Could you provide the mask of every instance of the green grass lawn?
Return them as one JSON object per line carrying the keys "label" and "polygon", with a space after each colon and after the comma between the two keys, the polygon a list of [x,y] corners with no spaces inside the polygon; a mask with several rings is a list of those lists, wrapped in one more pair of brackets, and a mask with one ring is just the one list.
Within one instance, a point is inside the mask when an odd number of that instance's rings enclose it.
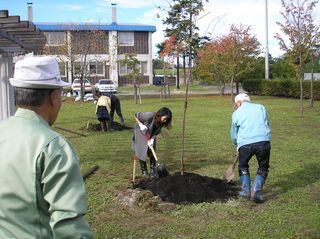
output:
{"label": "green grass lawn", "polygon": [[[100,169],[86,180],[89,208],[88,219],[93,229],[96,238],[261,238],[320,238],[320,106],[320,102],[315,102],[314,108],[305,108],[304,118],[299,115],[300,100],[270,97],[257,97],[253,96],[251,100],[265,105],[269,113],[272,132],[270,172],[263,191],[265,203],[258,204],[242,199],[231,200],[226,203],[217,202],[188,205],[178,205],[174,210],[157,210],[156,206],[147,205],[142,202],[129,208],[120,203],[119,194],[131,188],[132,171],[131,130],[118,131],[107,133],[85,131],[86,123],[98,123],[95,117],[95,106],[92,102],[78,103],[66,99],[62,107],[55,125],[86,134],[85,137],[61,131],[74,145],[80,157],[82,173],[95,165],[99,165]],[[229,139],[229,130],[232,111],[232,105],[229,97],[212,96],[208,97],[189,97],[186,125],[185,154],[185,171],[222,179],[224,172],[234,159],[236,150]],[[142,98],[143,104],[135,105],[132,98],[121,98],[122,111],[127,125],[131,127],[134,123],[133,113],[140,111],[154,111],[166,105],[173,111],[173,127],[170,131],[164,129],[158,141],[158,158],[164,162],[171,173],[177,172],[180,168],[182,125],[184,98],[172,98],[164,100],[157,98]],[[250,164],[251,175],[255,175],[257,163],[254,157]],[[238,181],[238,174],[234,179]],[[118,121],[117,114],[114,119]]]}

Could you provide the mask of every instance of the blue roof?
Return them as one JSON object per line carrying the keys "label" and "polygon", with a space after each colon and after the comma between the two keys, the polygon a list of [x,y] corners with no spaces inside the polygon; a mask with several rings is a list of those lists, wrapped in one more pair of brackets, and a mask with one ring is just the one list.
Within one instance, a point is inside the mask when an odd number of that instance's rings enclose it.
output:
{"label": "blue roof", "polygon": [[43,23],[34,23],[34,24],[39,30],[46,31],[54,31],[75,30],[94,30],[115,31],[137,31],[154,32],[156,31],[156,27],[151,25],[135,24],[123,24],[113,23],[109,24],[101,23],[81,23],[65,22],[56,23],[45,22]]}

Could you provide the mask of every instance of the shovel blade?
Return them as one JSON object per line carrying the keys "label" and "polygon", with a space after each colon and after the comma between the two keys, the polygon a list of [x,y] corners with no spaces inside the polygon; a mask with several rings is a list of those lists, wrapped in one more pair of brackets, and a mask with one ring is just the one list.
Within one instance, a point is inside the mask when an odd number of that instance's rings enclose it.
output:
{"label": "shovel blade", "polygon": [[232,165],[225,171],[224,176],[224,180],[225,180],[229,183],[235,176],[235,167],[236,166]]}
{"label": "shovel blade", "polygon": [[164,164],[162,163],[160,163],[156,165],[156,170],[157,178],[167,177],[169,174],[169,173]]}

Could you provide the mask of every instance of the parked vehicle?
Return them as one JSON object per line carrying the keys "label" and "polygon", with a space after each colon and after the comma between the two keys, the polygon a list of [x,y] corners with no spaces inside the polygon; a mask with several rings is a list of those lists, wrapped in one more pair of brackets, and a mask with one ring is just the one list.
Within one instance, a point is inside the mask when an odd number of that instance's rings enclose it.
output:
{"label": "parked vehicle", "polygon": [[[71,87],[73,92],[80,92],[81,88],[81,86],[80,79],[76,78],[73,82]],[[89,80],[85,79],[83,83],[84,83],[84,89],[85,93],[90,92],[92,92],[91,84],[90,84]]]}
{"label": "parked vehicle", "polygon": [[163,85],[164,81],[164,76],[162,75],[155,75],[153,78],[153,85],[160,85],[158,86]]}
{"label": "parked vehicle", "polygon": [[117,93],[117,86],[112,80],[108,79],[102,79],[97,83],[96,83],[95,87],[98,91],[102,93],[105,92]]}

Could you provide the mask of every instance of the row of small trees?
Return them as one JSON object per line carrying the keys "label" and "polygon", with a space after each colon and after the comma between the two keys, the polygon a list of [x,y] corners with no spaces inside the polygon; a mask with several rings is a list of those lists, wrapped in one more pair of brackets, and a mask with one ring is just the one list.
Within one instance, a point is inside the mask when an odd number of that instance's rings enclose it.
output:
{"label": "row of small trees", "polygon": [[[192,60],[194,62],[193,71],[202,78],[210,79],[218,83],[222,94],[227,83],[233,85],[246,77],[255,65],[261,53],[261,45],[255,36],[251,31],[251,26],[231,24],[229,32],[225,35],[216,37],[212,39],[206,36],[200,37],[197,33],[198,27],[194,24],[196,18],[203,9],[203,1],[199,0],[176,0],[170,2],[170,8],[168,11],[168,17],[162,22],[170,27],[166,28],[165,33],[168,38],[163,44],[157,45],[164,56],[176,57],[188,55],[189,59],[189,72],[191,73]],[[276,22],[280,27],[282,35],[279,33],[274,36],[279,42],[280,48],[285,51],[285,58],[289,66],[291,65],[295,71],[296,77],[300,81],[301,91],[301,113],[303,116],[303,98],[302,69],[308,60],[311,59],[311,70],[314,70],[314,61],[313,55],[315,51],[316,47],[320,47],[320,39],[319,24],[314,24],[313,11],[318,4],[318,0],[281,0],[283,10],[280,14],[284,17],[284,22]]]}
{"label": "row of small trees", "polygon": [[[230,83],[232,87],[231,101],[233,98],[233,88],[234,82],[238,82],[241,77],[248,73],[259,56],[261,52],[261,48],[260,44],[256,38],[251,32],[250,26],[238,25],[231,25],[230,29],[228,34],[213,39],[199,36],[196,21],[203,9],[203,4],[208,0],[169,0],[169,6],[168,15],[162,22],[168,26],[165,30],[166,37],[169,38],[163,43],[158,45],[161,58],[168,57],[177,57],[177,66],[179,66],[179,58],[182,54],[183,58],[187,55],[189,58],[189,77],[186,83],[186,89],[184,110],[182,140],[181,161],[181,172],[183,175],[184,167],[184,149],[185,119],[188,101],[188,87],[189,83],[192,79],[192,73],[191,68],[196,69],[198,74],[202,76],[208,77],[220,84],[221,93],[225,87],[226,83]],[[284,23],[277,22],[284,36],[289,39],[289,43],[286,43],[285,38],[278,33],[275,37],[279,40],[280,48],[286,51],[291,64],[296,61],[295,68],[297,79],[300,79],[301,101],[301,113],[303,116],[303,87],[301,73],[302,65],[307,57],[319,41],[320,36],[319,27],[314,24],[312,14],[314,8],[319,0],[281,0],[282,6],[284,10],[281,13],[285,20]]]}

